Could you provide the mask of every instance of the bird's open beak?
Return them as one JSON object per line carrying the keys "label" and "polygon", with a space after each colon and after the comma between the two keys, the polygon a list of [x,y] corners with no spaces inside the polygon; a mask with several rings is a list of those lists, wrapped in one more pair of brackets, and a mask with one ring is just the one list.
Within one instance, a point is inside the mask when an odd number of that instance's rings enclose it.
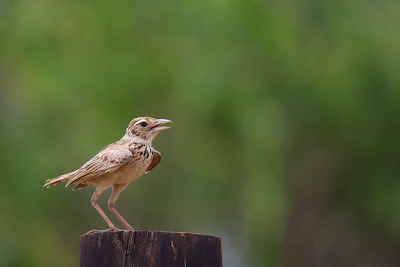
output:
{"label": "bird's open beak", "polygon": [[157,133],[164,130],[171,128],[172,127],[166,126],[159,126],[167,123],[172,123],[172,121],[167,119],[157,119],[156,123],[151,127],[152,131],[154,132],[152,133]]}

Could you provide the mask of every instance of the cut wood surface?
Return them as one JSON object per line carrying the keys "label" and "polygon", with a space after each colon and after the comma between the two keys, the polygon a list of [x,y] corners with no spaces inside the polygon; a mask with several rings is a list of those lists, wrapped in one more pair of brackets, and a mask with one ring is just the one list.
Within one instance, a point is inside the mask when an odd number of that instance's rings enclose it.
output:
{"label": "cut wood surface", "polygon": [[192,233],[168,232],[141,231],[117,231],[113,232],[104,232],[85,234],[81,236],[80,243],[80,267],[106,267],[122,266],[126,267],[137,266],[214,266],[218,267],[222,266],[222,255],[221,240],[219,237]]}

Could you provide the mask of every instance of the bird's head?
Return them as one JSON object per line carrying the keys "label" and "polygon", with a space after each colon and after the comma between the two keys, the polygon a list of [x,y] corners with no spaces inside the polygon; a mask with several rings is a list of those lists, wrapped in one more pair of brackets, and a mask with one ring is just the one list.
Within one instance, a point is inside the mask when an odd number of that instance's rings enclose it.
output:
{"label": "bird's head", "polygon": [[160,132],[167,129],[172,128],[167,126],[160,126],[167,123],[172,123],[172,120],[162,119],[157,119],[150,117],[139,117],[132,120],[128,126],[126,130],[126,135],[131,139],[136,139],[137,142],[146,143],[151,143],[154,137]]}

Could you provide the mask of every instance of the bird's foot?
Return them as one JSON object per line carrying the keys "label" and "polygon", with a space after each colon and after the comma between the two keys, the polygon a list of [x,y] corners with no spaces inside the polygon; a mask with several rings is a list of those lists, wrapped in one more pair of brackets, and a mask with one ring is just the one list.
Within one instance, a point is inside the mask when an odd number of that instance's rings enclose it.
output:
{"label": "bird's foot", "polygon": [[126,230],[129,231],[134,231],[134,228],[132,227],[126,227]]}
{"label": "bird's foot", "polygon": [[120,231],[121,231],[121,230],[115,227],[113,227],[111,228],[102,230],[98,230],[96,229],[88,231],[86,234],[93,233],[109,232]]}

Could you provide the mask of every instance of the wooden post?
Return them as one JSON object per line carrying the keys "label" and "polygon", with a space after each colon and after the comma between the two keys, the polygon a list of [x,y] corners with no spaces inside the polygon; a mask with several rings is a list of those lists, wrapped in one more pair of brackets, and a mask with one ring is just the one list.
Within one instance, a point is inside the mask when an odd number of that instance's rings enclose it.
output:
{"label": "wooden post", "polygon": [[81,236],[80,243],[80,267],[103,267],[162,266],[179,266],[198,267],[196,266],[218,267],[222,267],[222,254],[221,241],[220,237],[190,233],[139,231],[117,231],[113,232],[104,232],[85,234]]}

